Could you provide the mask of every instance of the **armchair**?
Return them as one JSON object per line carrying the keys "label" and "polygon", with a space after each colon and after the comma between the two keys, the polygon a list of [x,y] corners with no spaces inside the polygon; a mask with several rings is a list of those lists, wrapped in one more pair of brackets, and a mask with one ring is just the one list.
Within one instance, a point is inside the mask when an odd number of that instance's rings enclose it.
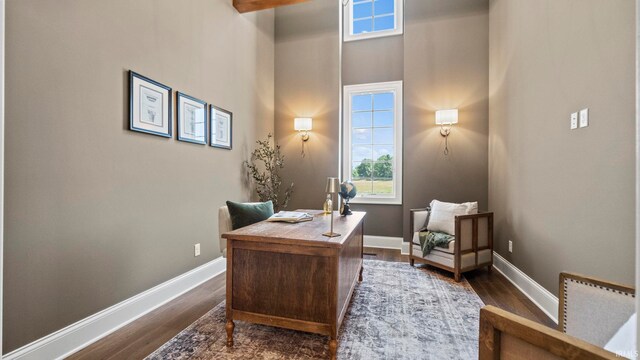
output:
{"label": "armchair", "polygon": [[222,256],[226,258],[227,248],[227,244],[226,239],[222,238],[222,235],[233,230],[231,218],[229,211],[228,206],[223,206],[219,208],[218,215],[219,245]]}
{"label": "armchair", "polygon": [[482,213],[469,215],[455,216],[455,241],[451,242],[448,248],[435,247],[429,254],[423,254],[419,241],[419,233],[429,214],[428,209],[411,209],[410,226],[412,233],[412,238],[409,248],[410,254],[409,258],[411,266],[415,265],[416,260],[454,273],[455,280],[459,281],[463,272],[481,268],[487,266],[490,272],[493,262],[493,213]]}
{"label": "armchair", "polygon": [[[633,288],[575,274],[561,273],[559,286],[560,304],[558,311],[558,329],[553,329],[492,306],[485,306],[480,313],[479,359],[620,359],[628,353],[616,354],[606,350],[609,346],[608,342],[635,311],[635,292]],[[635,349],[615,349],[611,350],[634,353]]]}
{"label": "armchair", "polygon": [[[243,203],[234,203],[227,200],[227,206],[220,207],[218,213],[218,225],[219,245],[222,256],[226,258],[227,252],[227,241],[221,236],[224,234],[233,230],[234,228],[234,221],[232,218],[229,208],[229,203],[236,208],[239,206],[243,207],[250,206],[248,207],[255,206],[255,208],[244,209],[245,212],[242,218],[245,219],[248,217],[253,220],[250,222],[256,222],[267,218],[273,214],[273,209],[270,201],[266,203],[255,202]],[[272,208],[265,212],[264,209],[260,209],[260,207],[266,205]],[[237,208],[235,212],[238,212]]]}

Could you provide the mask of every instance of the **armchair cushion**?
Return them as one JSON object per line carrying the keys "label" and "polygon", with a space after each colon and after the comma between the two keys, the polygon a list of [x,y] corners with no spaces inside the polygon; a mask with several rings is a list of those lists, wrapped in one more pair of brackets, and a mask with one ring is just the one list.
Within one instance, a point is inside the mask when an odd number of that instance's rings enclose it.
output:
{"label": "armchair cushion", "polygon": [[478,211],[478,206],[477,202],[469,202],[460,204],[441,202],[437,200],[433,200],[431,203],[431,210],[427,227],[427,230],[431,231],[442,232],[453,235],[455,231],[455,217],[463,215],[476,214]]}

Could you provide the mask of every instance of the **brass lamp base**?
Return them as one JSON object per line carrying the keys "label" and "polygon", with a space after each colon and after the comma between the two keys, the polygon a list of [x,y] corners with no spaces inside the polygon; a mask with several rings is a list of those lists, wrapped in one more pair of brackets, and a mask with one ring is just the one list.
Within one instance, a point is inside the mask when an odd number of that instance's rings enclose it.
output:
{"label": "brass lamp base", "polygon": [[323,236],[332,237],[336,237],[341,236],[341,234],[332,232],[327,232],[322,234]]}

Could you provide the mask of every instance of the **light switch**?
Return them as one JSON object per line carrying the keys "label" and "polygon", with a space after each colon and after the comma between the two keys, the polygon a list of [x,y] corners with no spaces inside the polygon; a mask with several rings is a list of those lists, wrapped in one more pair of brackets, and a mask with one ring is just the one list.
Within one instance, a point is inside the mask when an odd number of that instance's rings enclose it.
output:
{"label": "light switch", "polygon": [[578,113],[576,112],[574,113],[572,113],[570,119],[570,129],[573,130],[578,128]]}
{"label": "light switch", "polygon": [[587,127],[589,124],[589,109],[587,108],[580,111],[579,120],[579,127],[582,128]]}

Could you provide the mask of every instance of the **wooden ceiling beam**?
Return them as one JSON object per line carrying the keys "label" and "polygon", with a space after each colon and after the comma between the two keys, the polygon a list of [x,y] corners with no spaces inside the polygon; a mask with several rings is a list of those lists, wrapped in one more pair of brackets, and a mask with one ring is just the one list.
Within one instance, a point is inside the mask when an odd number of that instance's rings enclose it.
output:
{"label": "wooden ceiling beam", "polygon": [[274,8],[276,7],[295,4],[305,2],[310,0],[233,0],[233,5],[239,13],[243,13]]}

